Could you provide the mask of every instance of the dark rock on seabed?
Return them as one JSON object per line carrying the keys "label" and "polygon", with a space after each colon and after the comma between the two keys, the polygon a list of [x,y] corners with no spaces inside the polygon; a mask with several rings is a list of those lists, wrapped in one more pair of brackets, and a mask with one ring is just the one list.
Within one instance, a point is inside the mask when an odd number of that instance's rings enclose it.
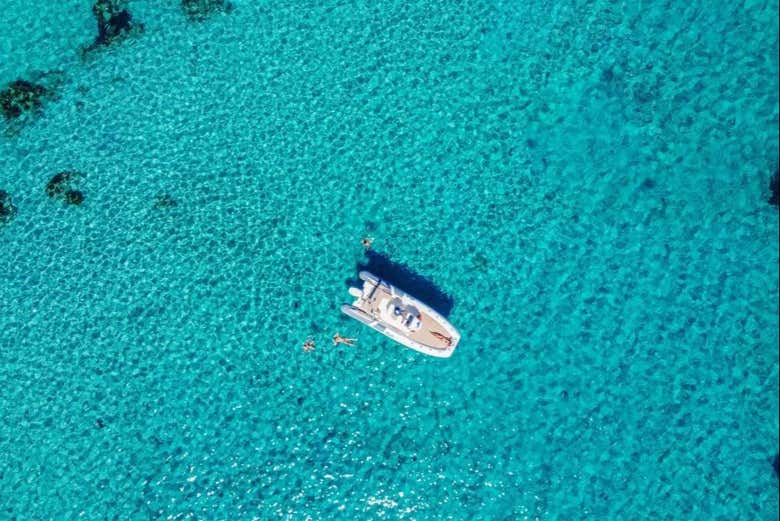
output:
{"label": "dark rock on seabed", "polygon": [[3,134],[8,137],[18,134],[30,116],[41,114],[46,102],[57,99],[57,92],[67,78],[63,70],[50,70],[48,71],[32,71],[24,78],[17,79],[5,85],[0,91],[0,111],[7,124]]}
{"label": "dark rock on seabed", "polygon": [[84,195],[81,191],[69,189],[65,192],[65,196],[64,200],[66,204],[71,205],[80,205],[84,200]]}
{"label": "dark rock on seabed", "polygon": [[181,0],[182,9],[187,17],[192,21],[203,21],[211,14],[218,12],[230,13],[234,7],[232,3],[224,0]]}
{"label": "dark rock on seabed", "polygon": [[49,181],[46,186],[46,194],[50,197],[55,197],[64,194],[70,183],[82,177],[81,173],[74,171],[64,171],[54,175]]}
{"label": "dark rock on seabed", "polygon": [[641,183],[641,188],[646,189],[651,189],[655,188],[656,184],[656,182],[651,178],[647,178]]}
{"label": "dark rock on seabed", "polygon": [[177,206],[177,202],[171,195],[167,194],[158,194],[155,198],[154,207],[158,209],[171,208]]}
{"label": "dark rock on seabed", "polygon": [[6,120],[8,120],[20,117],[25,112],[41,108],[43,99],[49,92],[47,88],[42,85],[21,79],[17,79],[6,86],[0,93],[0,107]]}
{"label": "dark rock on seabed", "polygon": [[143,32],[143,25],[139,23],[134,23],[132,15],[124,6],[125,2],[121,0],[96,0],[92,7],[92,11],[97,23],[98,34],[92,44],[83,49],[82,55],[103,46],[107,46],[124,37],[135,32]]}
{"label": "dark rock on seabed", "polygon": [[80,172],[76,171],[64,171],[56,174],[50,179],[45,188],[46,194],[50,197],[60,200],[67,205],[79,205],[84,202],[84,193],[73,186],[86,176]]}
{"label": "dark rock on seabed", "polygon": [[15,216],[17,212],[17,208],[13,205],[11,199],[10,194],[3,190],[0,190],[0,226],[9,223]]}

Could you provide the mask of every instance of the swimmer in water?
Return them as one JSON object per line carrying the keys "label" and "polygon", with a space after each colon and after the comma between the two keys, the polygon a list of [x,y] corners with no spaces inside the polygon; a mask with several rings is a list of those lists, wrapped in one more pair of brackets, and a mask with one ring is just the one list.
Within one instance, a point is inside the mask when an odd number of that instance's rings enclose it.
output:
{"label": "swimmer in water", "polygon": [[374,237],[364,237],[361,242],[363,246],[366,250],[370,249],[374,241]]}
{"label": "swimmer in water", "polygon": [[303,350],[307,352],[311,352],[311,351],[315,350],[315,343],[313,339],[312,338],[308,338],[303,344]]}
{"label": "swimmer in water", "polygon": [[338,333],[336,333],[333,337],[333,345],[344,344],[352,347],[357,340],[356,338],[347,338],[343,337]]}

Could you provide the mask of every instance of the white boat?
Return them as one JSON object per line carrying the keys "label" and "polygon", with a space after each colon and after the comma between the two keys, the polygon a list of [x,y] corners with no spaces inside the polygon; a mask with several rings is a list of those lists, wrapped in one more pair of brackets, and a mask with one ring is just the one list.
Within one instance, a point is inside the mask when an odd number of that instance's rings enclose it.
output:
{"label": "white boat", "polygon": [[417,299],[367,271],[360,271],[359,276],[363,283],[362,288],[351,287],[349,292],[356,300],[351,304],[341,305],[342,312],[409,348],[431,356],[446,358],[451,356],[460,339],[460,334],[445,318],[430,307]]}

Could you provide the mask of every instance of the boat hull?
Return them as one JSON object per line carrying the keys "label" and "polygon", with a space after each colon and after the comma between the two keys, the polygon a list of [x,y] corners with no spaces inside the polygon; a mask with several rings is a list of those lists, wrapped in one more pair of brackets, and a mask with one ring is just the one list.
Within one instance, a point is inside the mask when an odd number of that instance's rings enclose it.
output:
{"label": "boat hull", "polygon": [[341,311],[348,316],[362,323],[393,340],[407,347],[427,355],[446,359],[451,356],[460,339],[460,334],[446,319],[426,304],[366,271],[361,271],[360,278],[363,282],[363,288],[351,288],[349,293],[357,298],[352,304],[341,305]]}

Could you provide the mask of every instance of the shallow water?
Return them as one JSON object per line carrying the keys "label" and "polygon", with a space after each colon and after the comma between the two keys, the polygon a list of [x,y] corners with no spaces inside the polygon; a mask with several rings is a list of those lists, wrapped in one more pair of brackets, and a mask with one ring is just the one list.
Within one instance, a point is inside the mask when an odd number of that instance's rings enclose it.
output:
{"label": "shallow water", "polygon": [[[236,2],[235,11],[188,23],[177,2],[129,2],[130,9],[145,31],[81,59],[77,50],[96,36],[89,3],[72,0],[40,6],[9,0],[0,14],[0,85],[38,71],[61,71],[58,97],[21,125],[6,125],[0,141],[0,188],[10,193],[19,213],[0,230],[0,412],[0,519],[174,519],[777,519],[779,484],[770,464],[778,449],[778,211],[768,204],[768,181],[778,162],[778,9],[777,2],[711,3],[523,2]],[[464,337],[451,360],[435,360],[401,347],[338,313],[358,264],[366,261],[359,239],[374,236],[374,249],[439,287],[454,303],[449,317]],[[45,195],[46,181],[62,170],[83,171],[84,205],[66,207]],[[355,348],[329,345],[334,332],[360,338]],[[177,205],[157,209],[156,196],[169,193]],[[318,343],[310,354],[300,348],[309,335]]]}

